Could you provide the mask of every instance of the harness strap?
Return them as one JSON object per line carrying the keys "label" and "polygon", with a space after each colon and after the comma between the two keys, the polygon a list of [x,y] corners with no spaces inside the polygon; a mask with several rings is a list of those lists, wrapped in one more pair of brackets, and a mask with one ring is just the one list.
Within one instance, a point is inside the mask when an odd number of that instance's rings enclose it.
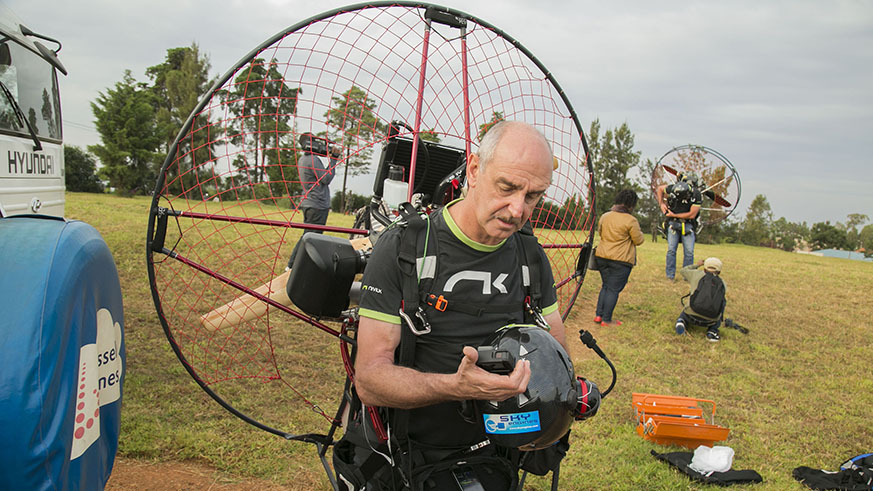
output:
{"label": "harness strap", "polygon": [[[410,326],[401,326],[401,336],[400,343],[397,349],[397,363],[401,366],[411,367],[414,362],[417,335],[429,332],[429,326],[421,330],[414,330],[415,318],[426,323],[420,299],[418,277],[416,269],[416,251],[418,240],[428,224],[415,210],[410,204],[404,202],[401,206],[400,212],[406,228],[401,234],[398,255],[398,265],[402,274],[401,286],[402,294],[401,317],[407,320]],[[392,434],[401,448],[407,447],[408,438],[409,410],[390,409],[392,428]]]}
{"label": "harness strap", "polygon": [[532,235],[527,235],[519,234],[520,243],[523,250],[530,277],[528,287],[531,298],[534,302],[536,307],[541,307],[539,304],[542,298],[541,285],[541,271],[544,266],[538,253],[539,246],[537,238]]}
{"label": "harness strap", "polygon": [[510,313],[519,311],[519,305],[516,303],[494,304],[483,307],[473,303],[465,302],[460,302],[454,299],[450,301],[446,299],[441,295],[438,296],[432,293],[425,296],[424,302],[441,312],[448,311],[455,311],[478,317],[485,313]]}

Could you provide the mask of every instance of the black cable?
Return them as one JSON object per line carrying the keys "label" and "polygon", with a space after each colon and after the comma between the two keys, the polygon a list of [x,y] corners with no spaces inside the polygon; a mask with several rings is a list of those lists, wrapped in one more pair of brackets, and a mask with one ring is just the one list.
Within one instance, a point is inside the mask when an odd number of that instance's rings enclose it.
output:
{"label": "black cable", "polygon": [[610,385],[606,390],[601,392],[601,397],[605,397],[614,387],[617,379],[617,373],[613,364],[599,347],[593,336],[589,331],[583,329],[579,331],[580,335],[580,340],[589,348],[596,352],[609,366],[612,372],[612,380]]}

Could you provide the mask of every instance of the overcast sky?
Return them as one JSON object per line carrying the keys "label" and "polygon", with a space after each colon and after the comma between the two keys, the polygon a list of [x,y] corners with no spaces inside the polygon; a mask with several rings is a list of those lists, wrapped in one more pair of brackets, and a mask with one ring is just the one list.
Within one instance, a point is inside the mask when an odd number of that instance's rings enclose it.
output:
{"label": "overcast sky", "polygon": [[[656,160],[676,145],[695,144],[715,149],[734,164],[742,180],[741,216],[756,194],[765,194],[775,216],[798,222],[845,221],[848,213],[865,213],[873,219],[873,170],[870,146],[873,141],[873,1],[788,0],[784,1],[657,1],[447,0],[434,3],[466,12],[500,28],[526,46],[545,65],[566,92],[585,129],[598,117],[604,130],[628,123],[642,157]],[[252,49],[284,29],[320,12],[353,3],[333,0],[153,0],[146,2],[107,0],[1,0],[33,30],[58,39],[64,44],[60,57],[70,73],[60,81],[66,143],[81,146],[99,143],[89,102],[120,80],[126,68],[140,81],[146,81],[145,68],[162,62],[168,48],[197,44],[211,59],[214,75],[223,74]]]}

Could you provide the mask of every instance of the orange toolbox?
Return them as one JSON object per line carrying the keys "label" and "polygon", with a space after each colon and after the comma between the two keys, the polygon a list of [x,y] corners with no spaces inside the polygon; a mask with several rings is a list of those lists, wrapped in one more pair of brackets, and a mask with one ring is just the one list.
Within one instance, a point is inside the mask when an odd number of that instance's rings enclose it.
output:
{"label": "orange toolbox", "polygon": [[[716,406],[714,401],[695,398],[641,393],[633,393],[632,402],[635,412],[636,432],[645,439],[663,445],[677,445],[692,449],[702,445],[711,447],[715,442],[726,440],[730,429],[715,424],[714,419]],[[706,405],[711,406],[711,412],[705,410]],[[709,417],[707,423],[706,412]]]}

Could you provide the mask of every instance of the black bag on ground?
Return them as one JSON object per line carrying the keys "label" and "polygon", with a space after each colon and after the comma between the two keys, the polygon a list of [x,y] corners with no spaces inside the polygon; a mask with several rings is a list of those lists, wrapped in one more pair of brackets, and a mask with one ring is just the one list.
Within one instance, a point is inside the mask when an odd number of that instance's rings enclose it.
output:
{"label": "black bag on ground", "polygon": [[867,453],[852,458],[842,464],[839,471],[829,471],[802,466],[795,468],[792,473],[793,477],[811,489],[822,490],[833,490],[854,491],[869,490],[873,489],[873,453]]}
{"label": "black bag on ground", "polygon": [[696,313],[709,318],[717,318],[722,314],[725,304],[725,286],[721,278],[714,274],[710,273],[705,273],[698,283],[696,290],[691,294],[689,305]]}

